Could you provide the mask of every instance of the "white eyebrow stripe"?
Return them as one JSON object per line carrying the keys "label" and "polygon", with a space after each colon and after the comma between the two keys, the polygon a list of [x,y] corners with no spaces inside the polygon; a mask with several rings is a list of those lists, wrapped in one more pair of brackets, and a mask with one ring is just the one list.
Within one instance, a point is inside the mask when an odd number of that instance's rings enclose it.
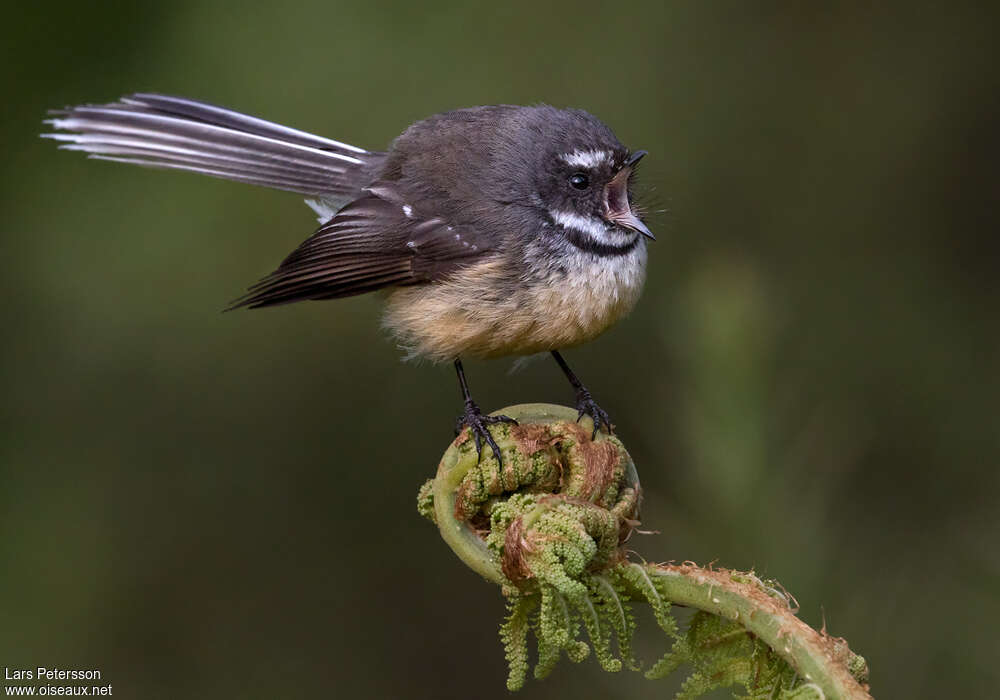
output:
{"label": "white eyebrow stripe", "polygon": [[575,150],[573,153],[560,155],[560,158],[570,166],[585,168],[593,168],[604,162],[610,162],[612,159],[612,154],[606,150]]}

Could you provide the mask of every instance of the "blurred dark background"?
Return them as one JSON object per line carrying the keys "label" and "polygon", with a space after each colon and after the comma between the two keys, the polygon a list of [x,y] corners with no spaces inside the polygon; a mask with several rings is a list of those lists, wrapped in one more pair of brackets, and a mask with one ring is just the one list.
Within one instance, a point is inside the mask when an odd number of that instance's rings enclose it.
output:
{"label": "blurred dark background", "polygon": [[[973,5],[849,4],[833,10],[795,3],[511,3],[473,9],[461,3],[233,3],[180,1],[160,5],[51,2],[9,9],[3,30],[4,89],[0,259],[2,393],[0,416],[0,666],[97,667],[121,698],[503,697],[505,665],[496,631],[504,608],[498,591],[463,567],[415,510],[416,488],[434,472],[461,404],[451,368],[405,364],[380,328],[377,296],[223,315],[218,311],[313,231],[313,214],[293,195],[181,174],[87,161],[37,138],[45,109],[145,90],[198,97],[370,148],[382,148],[410,122],[438,111],[485,103],[549,103],[592,110],[634,148],[646,148],[641,191],[655,233],[646,292],[633,315],[595,342],[565,354],[617,423],[647,489],[644,524],[663,533],[634,543],[648,559],[711,561],[776,577],[799,598],[802,618],[845,638],[870,661],[876,698],[992,696],[998,685],[1000,590],[998,295],[996,22]],[[475,394],[486,409],[530,401],[571,402],[571,392],[550,359],[542,359],[510,377],[508,361],[466,363]],[[591,659],[578,668],[564,661],[546,682],[530,682],[520,697],[665,697],[672,688],[631,674],[605,675]],[[641,647],[649,662],[660,652],[653,635]]]}

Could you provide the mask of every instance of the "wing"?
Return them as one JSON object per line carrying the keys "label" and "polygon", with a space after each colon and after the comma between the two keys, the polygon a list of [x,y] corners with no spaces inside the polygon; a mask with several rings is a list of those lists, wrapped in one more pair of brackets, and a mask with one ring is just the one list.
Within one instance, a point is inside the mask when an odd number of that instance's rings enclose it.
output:
{"label": "wing", "polygon": [[283,261],[277,270],[250,288],[245,296],[233,303],[230,308],[275,306],[305,300],[329,299],[360,294],[389,286],[425,283],[442,278],[457,268],[471,263],[491,253],[492,248],[487,239],[469,226],[453,226],[440,218],[424,216],[405,200],[391,184],[379,183],[365,189],[365,194],[347,205],[331,220],[322,226]]}
{"label": "wing", "polygon": [[63,143],[59,148],[86,152],[92,158],[130,163],[149,167],[186,170],[222,178],[291,191],[316,197],[334,207],[359,195],[385,157],[385,153],[373,152],[210,104],[184,98],[138,92],[110,104],[77,106],[52,112],[55,118],[45,121],[61,132],[42,135]]}

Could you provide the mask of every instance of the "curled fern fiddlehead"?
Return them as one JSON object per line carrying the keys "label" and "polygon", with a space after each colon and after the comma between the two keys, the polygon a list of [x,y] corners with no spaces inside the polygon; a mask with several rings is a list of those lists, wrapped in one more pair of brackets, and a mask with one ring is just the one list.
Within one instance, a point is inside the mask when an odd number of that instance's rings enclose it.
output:
{"label": "curled fern fiddlehead", "polygon": [[[627,560],[623,544],[638,521],[641,490],[634,464],[619,439],[602,433],[592,441],[590,424],[577,424],[575,411],[555,405],[528,404],[500,410],[520,421],[520,425],[499,424],[492,429],[503,456],[503,467],[486,451],[480,460],[466,434],[460,435],[442,458],[436,478],[425,483],[418,498],[418,510],[437,524],[444,539],[469,567],[501,586],[509,611],[500,633],[509,667],[508,689],[522,688],[529,670],[528,633],[537,639],[536,679],[548,676],[563,654],[572,662],[581,662],[592,652],[604,670],[641,669],[630,648],[635,628],[634,604],[648,603],[670,647],[646,672],[648,678],[661,678],[683,668],[688,672],[677,698],[693,698],[720,687],[742,687],[750,698],[868,698],[865,659],[852,653],[844,642],[812,629],[795,617],[795,601],[776,583],[749,573],[684,565],[635,563]],[[682,632],[670,609],[674,603],[698,610]]]}

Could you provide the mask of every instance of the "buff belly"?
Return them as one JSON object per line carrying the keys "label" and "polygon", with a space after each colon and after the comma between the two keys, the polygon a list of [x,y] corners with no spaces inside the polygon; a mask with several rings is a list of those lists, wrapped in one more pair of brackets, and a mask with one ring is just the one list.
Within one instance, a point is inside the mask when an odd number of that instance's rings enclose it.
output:
{"label": "buff belly", "polygon": [[643,245],[629,255],[614,259],[589,257],[576,261],[572,267],[528,280],[510,279],[509,265],[499,260],[483,262],[460,270],[444,281],[420,286],[398,288],[389,295],[384,324],[395,335],[411,357],[421,357],[436,361],[449,361],[459,356],[494,357],[508,355],[525,355],[572,346],[594,338],[631,310],[639,297],[644,279],[646,250]]}

